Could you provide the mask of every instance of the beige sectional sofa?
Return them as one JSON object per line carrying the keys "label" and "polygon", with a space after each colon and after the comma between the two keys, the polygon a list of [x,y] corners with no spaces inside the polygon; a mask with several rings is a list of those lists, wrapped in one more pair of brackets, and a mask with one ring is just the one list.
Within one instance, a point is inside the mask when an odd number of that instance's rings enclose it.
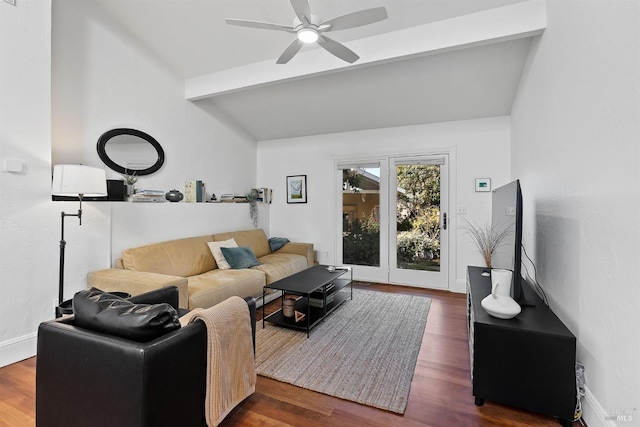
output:
{"label": "beige sectional sofa", "polygon": [[[116,260],[114,268],[89,273],[87,279],[88,286],[110,291],[122,291],[135,295],[155,289],[168,286],[178,286],[180,294],[180,307],[191,309],[199,307],[206,308],[223,301],[231,296],[254,297],[262,296],[263,286],[312,266],[314,262],[313,244],[288,242],[281,249],[271,252],[269,241],[262,229],[252,229],[186,238],[162,242],[123,250],[121,259]],[[250,268],[236,269],[223,269],[219,268],[207,242],[222,242],[233,238],[238,246],[248,246],[261,264]]]}

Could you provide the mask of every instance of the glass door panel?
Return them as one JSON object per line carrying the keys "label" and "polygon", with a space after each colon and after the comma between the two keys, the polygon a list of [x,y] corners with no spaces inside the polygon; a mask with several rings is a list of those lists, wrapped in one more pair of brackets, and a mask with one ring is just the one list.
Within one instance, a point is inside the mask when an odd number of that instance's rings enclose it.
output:
{"label": "glass door panel", "polygon": [[381,262],[380,249],[380,166],[367,168],[363,167],[355,167],[341,170],[343,178],[342,201],[342,258],[344,264],[375,267],[379,267]]}
{"label": "glass door panel", "polygon": [[389,282],[400,283],[416,286],[434,288],[448,288],[447,253],[448,240],[447,221],[447,174],[446,155],[437,157],[397,158],[392,160],[390,179],[390,219],[395,218],[395,227],[390,227],[389,248],[390,257]]}

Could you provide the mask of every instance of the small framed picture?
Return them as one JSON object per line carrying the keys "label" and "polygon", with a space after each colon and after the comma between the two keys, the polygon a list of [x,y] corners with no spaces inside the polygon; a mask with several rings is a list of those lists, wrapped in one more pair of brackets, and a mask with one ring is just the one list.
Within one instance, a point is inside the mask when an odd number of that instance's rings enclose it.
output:
{"label": "small framed picture", "polygon": [[306,175],[298,175],[294,176],[286,176],[287,196],[287,203],[307,203],[307,196]]}
{"label": "small framed picture", "polygon": [[478,192],[490,192],[491,190],[491,179],[489,178],[476,178],[475,183],[475,191]]}

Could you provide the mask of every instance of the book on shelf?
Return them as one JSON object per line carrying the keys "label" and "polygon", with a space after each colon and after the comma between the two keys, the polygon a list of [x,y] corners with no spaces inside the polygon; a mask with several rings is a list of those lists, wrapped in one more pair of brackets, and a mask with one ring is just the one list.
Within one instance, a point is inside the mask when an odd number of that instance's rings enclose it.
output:
{"label": "book on shelf", "polygon": [[158,203],[166,201],[164,195],[164,191],[160,190],[146,189],[137,189],[133,195],[131,199],[134,202],[151,202]]}
{"label": "book on shelf", "polygon": [[261,203],[270,204],[272,199],[272,189],[266,188],[259,188],[254,190],[258,191],[257,192],[257,197],[256,199],[257,203]]}
{"label": "book on shelf", "polygon": [[167,201],[164,195],[164,191],[160,190],[156,190],[138,189],[132,197],[132,202],[144,202],[161,203]]}
{"label": "book on shelf", "polygon": [[[322,288],[318,290],[311,293],[311,297],[318,298],[322,298],[323,294],[323,292]],[[325,293],[329,293],[335,286],[334,283],[330,283],[324,286],[324,291]]]}
{"label": "book on shelf", "polygon": [[248,203],[248,199],[246,195],[238,194],[222,194],[220,197],[220,202],[227,203]]}
{"label": "book on shelf", "polygon": [[200,180],[185,181],[185,201],[190,203],[199,202],[204,202],[204,183]]}
{"label": "book on shelf", "polygon": [[139,189],[135,190],[135,195],[152,196],[164,196],[165,194],[166,193],[162,190],[146,189]]}
{"label": "book on shelf", "polygon": [[[310,297],[308,302],[311,307],[315,307],[320,308],[324,307],[324,300],[322,297],[318,298]],[[326,296],[326,301],[327,305],[332,303],[335,299],[335,294],[331,294]]]}

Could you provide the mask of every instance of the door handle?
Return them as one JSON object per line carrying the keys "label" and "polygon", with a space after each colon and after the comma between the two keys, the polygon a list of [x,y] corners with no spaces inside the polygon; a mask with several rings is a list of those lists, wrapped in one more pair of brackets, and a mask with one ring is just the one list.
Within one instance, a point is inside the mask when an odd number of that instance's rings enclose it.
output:
{"label": "door handle", "polygon": [[447,212],[443,213],[443,229],[446,230],[447,228],[447,213],[445,213]]}

